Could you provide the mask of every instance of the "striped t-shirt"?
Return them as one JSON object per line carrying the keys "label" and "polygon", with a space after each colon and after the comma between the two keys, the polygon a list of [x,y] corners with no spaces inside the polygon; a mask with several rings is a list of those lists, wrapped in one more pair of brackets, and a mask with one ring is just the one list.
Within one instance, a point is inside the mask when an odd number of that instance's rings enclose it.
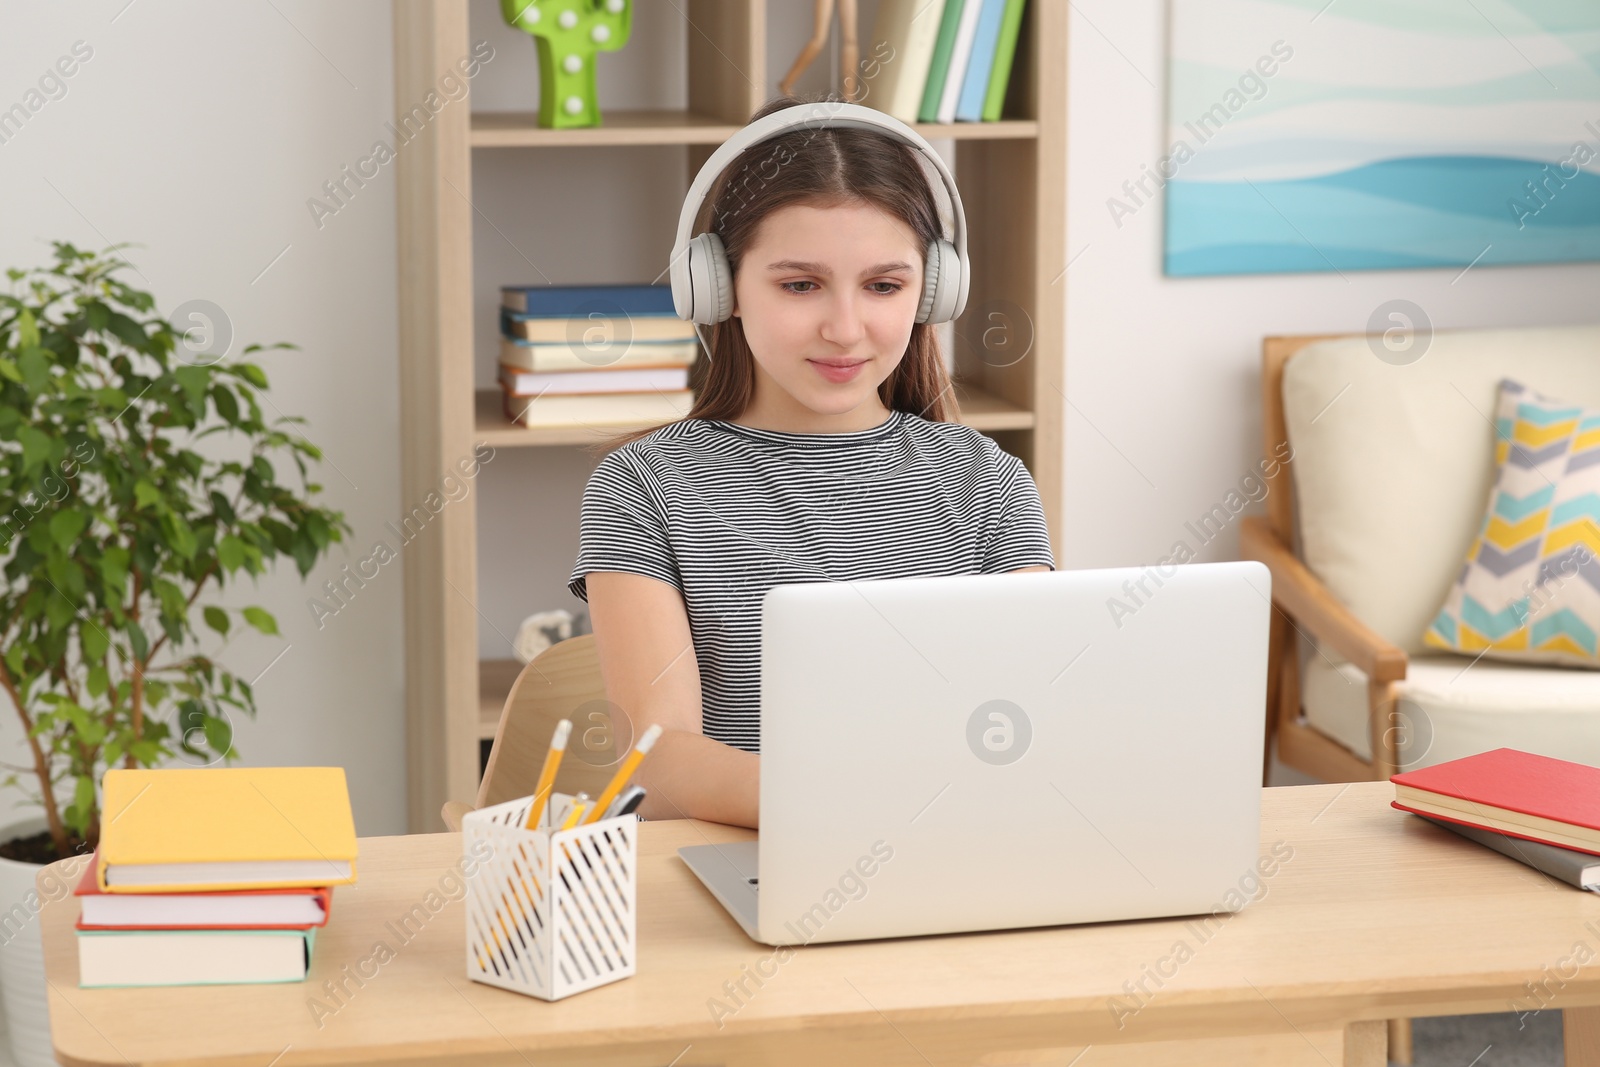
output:
{"label": "striped t-shirt", "polygon": [[684,599],[702,686],[702,730],[711,738],[754,753],[759,750],[761,600],[777,584],[990,573],[1055,563],[1037,487],[1023,463],[972,427],[897,411],[876,427],[847,433],[790,433],[697,418],[676,422],[609,452],[599,463],[582,496],[580,549],[568,589],[587,602],[586,574],[593,570],[645,574],[676,587]]}

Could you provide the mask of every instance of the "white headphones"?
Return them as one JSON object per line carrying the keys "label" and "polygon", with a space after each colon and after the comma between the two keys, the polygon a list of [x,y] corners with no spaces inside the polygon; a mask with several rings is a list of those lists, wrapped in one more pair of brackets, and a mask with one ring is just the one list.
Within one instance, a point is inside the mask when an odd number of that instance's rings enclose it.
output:
{"label": "white headphones", "polygon": [[678,317],[705,325],[727,320],[733,311],[733,278],[721,237],[713,231],[690,238],[690,231],[713,182],[741,151],[802,126],[876,129],[914,147],[936,168],[949,198],[954,224],[954,243],[941,237],[929,243],[925,258],[924,289],[915,322],[938,323],[957,318],[965,307],[970,281],[966,266],[966,223],[958,189],[949,168],[929,143],[906,124],[876,109],[834,100],[791,106],[749,124],[723,143],[701,167],[685,198],[669,269],[673,301]]}

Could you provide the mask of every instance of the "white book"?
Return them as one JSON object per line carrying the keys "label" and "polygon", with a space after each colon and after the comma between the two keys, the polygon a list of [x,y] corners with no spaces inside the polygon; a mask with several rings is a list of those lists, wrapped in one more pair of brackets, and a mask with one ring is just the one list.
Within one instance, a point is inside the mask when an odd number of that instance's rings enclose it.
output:
{"label": "white book", "polygon": [[237,931],[184,930],[174,931],[77,931],[80,987],[228,984],[303,981],[307,975],[315,935],[313,930],[259,930]]}
{"label": "white book", "polygon": [[693,341],[696,337],[693,323],[674,316],[646,315],[619,317],[594,316],[586,319],[515,316],[508,313],[502,319],[502,335],[525,341],[549,344],[558,343],[580,345],[599,348],[621,345],[630,341]]}
{"label": "white book", "polygon": [[501,337],[500,363],[519,370],[541,372],[584,371],[667,364],[680,364],[686,367],[692,363],[700,350],[699,341],[669,342],[634,342],[609,348],[588,348],[580,344],[554,343],[528,343]]}
{"label": "white book", "polygon": [[505,415],[515,424],[531,428],[613,427],[618,428],[635,425],[672,422],[687,417],[695,398],[693,389],[661,393],[631,393],[607,395],[565,395],[515,398],[504,396]]}
{"label": "white book", "polygon": [[688,367],[669,367],[580,371],[530,372],[502,366],[498,375],[502,387],[515,397],[570,394],[594,394],[683,390],[688,387]]}
{"label": "white book", "polygon": [[909,124],[916,122],[929,71],[945,0],[881,0],[870,40],[862,51],[869,60],[876,60],[875,77],[865,80],[865,103]]}
{"label": "white book", "polygon": [[82,908],[80,921],[86,926],[215,927],[288,927],[321,925],[326,917],[321,897],[316,893],[214,893],[90,894],[79,896]]}
{"label": "white book", "polygon": [[954,123],[956,109],[965,74],[971,55],[980,13],[984,5],[980,0],[968,0],[963,8],[952,47],[947,76],[944,84],[937,116],[939,123]]}

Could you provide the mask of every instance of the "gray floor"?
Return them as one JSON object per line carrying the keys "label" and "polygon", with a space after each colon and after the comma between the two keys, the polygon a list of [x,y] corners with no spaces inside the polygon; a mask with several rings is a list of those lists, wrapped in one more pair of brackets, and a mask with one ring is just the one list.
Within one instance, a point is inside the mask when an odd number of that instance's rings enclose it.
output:
{"label": "gray floor", "polygon": [[1418,1019],[1413,1022],[1414,1067],[1561,1067],[1563,1062],[1561,1017],[1559,1011],[1547,1010],[1525,1017],[1512,1013]]}
{"label": "gray floor", "polygon": [[[1413,1023],[1414,1067],[1561,1067],[1563,1062],[1561,1017],[1558,1011],[1548,1010],[1524,1018],[1512,1013],[1416,1019]],[[1274,786],[1313,784],[1317,781],[1279,763],[1274,756],[1268,781]]]}

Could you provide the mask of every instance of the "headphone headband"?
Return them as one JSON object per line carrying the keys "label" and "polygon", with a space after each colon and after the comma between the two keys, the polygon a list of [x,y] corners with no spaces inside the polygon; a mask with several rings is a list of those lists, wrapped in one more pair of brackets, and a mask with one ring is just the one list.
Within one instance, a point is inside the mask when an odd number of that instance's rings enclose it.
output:
{"label": "headphone headband", "polygon": [[[669,267],[676,278],[686,270],[680,263],[688,252],[694,222],[716,178],[745,150],[801,127],[870,129],[885,133],[911,146],[932,164],[945,189],[952,210],[953,246],[962,266],[967,261],[966,222],[959,191],[948,165],[924,138],[905,123],[881,111],[858,104],[839,101],[821,101],[790,106],[746,125],[718,147],[700,168],[685,197]],[[961,269],[952,317],[965,306],[970,276],[968,270]],[[681,316],[689,318],[688,309],[678,302],[678,286],[674,285],[674,300]]]}

